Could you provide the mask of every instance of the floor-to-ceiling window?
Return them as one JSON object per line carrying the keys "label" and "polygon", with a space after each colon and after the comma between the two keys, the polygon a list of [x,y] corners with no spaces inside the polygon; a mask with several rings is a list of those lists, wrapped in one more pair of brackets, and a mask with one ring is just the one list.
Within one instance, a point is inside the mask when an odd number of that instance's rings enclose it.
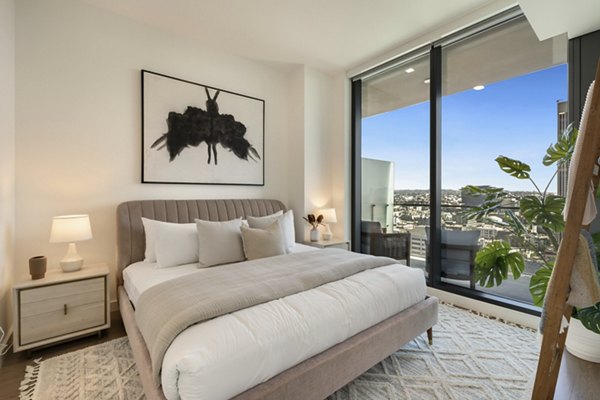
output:
{"label": "floor-to-ceiling window", "polygon": [[[502,224],[503,212],[519,213],[519,199],[538,190],[529,180],[518,180],[501,171],[495,159],[500,155],[520,160],[531,166],[531,176],[543,189],[556,171],[556,167],[543,167],[542,158],[549,144],[556,141],[557,135],[564,126],[567,94],[567,42],[564,36],[539,42],[525,18],[514,10],[494,20],[486,21],[434,44],[423,55],[400,58],[355,80],[354,91],[360,86],[360,99],[354,98],[360,105],[360,129],[356,129],[360,156],[355,151],[354,162],[360,164],[360,202],[354,202],[359,211],[354,214],[353,235],[355,251],[370,252],[368,231],[379,230],[386,233],[410,233],[410,265],[425,270],[432,286],[488,298],[495,297],[494,302],[512,301],[531,303],[528,286],[530,277],[544,261],[548,238],[543,231],[531,226],[526,235],[527,243],[519,243]],[[478,250],[495,240],[505,240],[525,254],[526,268],[519,280],[508,279],[497,288],[482,288],[473,277],[474,257]],[[466,189],[469,185],[482,188],[499,187],[510,193],[496,213],[483,220],[470,219],[468,210],[481,204],[481,198]],[[547,193],[558,191],[559,179],[546,188]]]}
{"label": "floor-to-ceiling window", "polygon": [[[519,201],[524,196],[536,194],[538,189],[542,192],[556,171],[556,167],[544,167],[542,160],[548,145],[556,141],[561,109],[567,98],[568,87],[567,64],[567,42],[565,36],[540,42],[525,18],[518,18],[481,33],[471,36],[442,48],[442,139],[441,143],[442,211],[441,229],[455,235],[454,231],[473,232],[471,238],[479,248],[497,240],[507,240],[525,256],[526,269],[518,280],[508,279],[496,288],[487,288],[476,285],[476,289],[528,303],[532,302],[529,287],[530,278],[546,259],[545,250],[551,248],[547,234],[533,226],[522,242],[512,234],[505,221],[506,211],[519,212]],[[480,200],[463,189],[469,185],[504,188],[509,194],[498,211],[479,221],[464,218],[469,207],[477,206]],[[499,155],[524,162],[531,167],[530,175],[537,187],[528,179],[517,179],[502,171],[495,160]],[[464,286],[464,281],[446,279],[442,276],[443,281]],[[556,192],[556,182],[550,184],[547,193]]]}
{"label": "floor-to-ceiling window", "polygon": [[[366,79],[362,83],[361,129],[362,133],[361,160],[361,252],[390,255],[400,246],[404,246],[403,252],[410,261],[411,265],[425,268],[427,247],[426,234],[429,223],[429,57],[427,52],[422,55],[414,55],[385,72]],[[393,236],[399,232],[410,232],[410,240],[408,244],[401,242],[401,238]]]}

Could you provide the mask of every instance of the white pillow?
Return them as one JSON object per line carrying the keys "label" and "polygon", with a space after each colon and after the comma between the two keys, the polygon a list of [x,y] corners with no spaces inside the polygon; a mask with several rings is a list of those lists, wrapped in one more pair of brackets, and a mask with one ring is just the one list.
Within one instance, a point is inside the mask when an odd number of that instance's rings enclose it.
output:
{"label": "white pillow", "polygon": [[157,268],[165,268],[198,262],[198,238],[195,224],[171,224],[157,225],[153,227],[155,236],[155,248],[157,264]]}
{"label": "white pillow", "polygon": [[263,217],[256,217],[248,216],[248,223],[251,229],[252,228],[264,229],[277,220],[279,223],[285,240],[286,252],[289,253],[295,244],[295,236],[294,221],[293,210],[288,210],[285,214],[281,215],[275,214]]}
{"label": "white pillow", "polygon": [[224,264],[242,261],[245,259],[243,248],[241,232],[242,218],[228,221],[213,221],[195,220],[197,228],[198,236],[199,262],[201,267],[209,267],[215,265]]}
{"label": "white pillow", "polygon": [[145,244],[145,262],[157,262],[156,254],[155,250],[156,232],[155,227],[162,226],[174,226],[178,227],[185,226],[194,226],[195,228],[195,223],[190,223],[184,224],[159,221],[142,217],[142,222],[144,227],[146,243]]}
{"label": "white pillow", "polygon": [[261,229],[249,228],[242,226],[241,231],[243,242],[243,247],[246,258],[250,260],[281,255],[286,253],[285,241],[281,229],[279,221],[275,221],[265,229]]}

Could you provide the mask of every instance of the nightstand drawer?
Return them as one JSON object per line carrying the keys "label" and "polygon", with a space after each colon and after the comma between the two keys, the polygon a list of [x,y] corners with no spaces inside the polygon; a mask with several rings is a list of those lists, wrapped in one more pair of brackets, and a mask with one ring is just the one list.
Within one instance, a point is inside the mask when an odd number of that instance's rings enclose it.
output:
{"label": "nightstand drawer", "polygon": [[20,307],[19,313],[20,331],[20,345],[23,345],[98,326],[106,323],[105,301],[106,291],[104,276],[95,278],[21,290],[19,299]]}

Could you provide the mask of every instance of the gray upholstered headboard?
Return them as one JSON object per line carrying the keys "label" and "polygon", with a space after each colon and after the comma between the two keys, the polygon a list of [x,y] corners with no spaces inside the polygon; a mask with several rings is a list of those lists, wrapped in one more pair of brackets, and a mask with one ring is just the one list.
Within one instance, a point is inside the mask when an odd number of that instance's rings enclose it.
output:
{"label": "gray upholstered headboard", "polygon": [[190,223],[197,219],[217,221],[224,221],[240,217],[255,216],[265,216],[281,210],[286,211],[283,203],[277,200],[259,199],[232,199],[230,200],[150,200],[130,201],[122,203],[117,207],[117,278],[118,284],[122,284],[122,272],[125,267],[133,263],[144,259],[145,247],[145,236],[141,217],[163,221],[179,223]]}

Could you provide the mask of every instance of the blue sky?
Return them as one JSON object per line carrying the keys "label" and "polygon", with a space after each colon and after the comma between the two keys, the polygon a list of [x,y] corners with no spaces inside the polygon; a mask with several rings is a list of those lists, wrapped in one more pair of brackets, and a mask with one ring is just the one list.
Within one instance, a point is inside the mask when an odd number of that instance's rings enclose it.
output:
{"label": "blue sky", "polygon": [[[468,184],[487,184],[504,187],[509,190],[534,190],[530,182],[513,178],[500,171],[494,160],[499,154],[527,162],[532,168],[532,177],[543,189],[554,172],[553,168],[542,166],[541,161],[547,147],[556,141],[557,101],[567,100],[567,68],[565,64],[488,85],[481,91],[469,90],[444,97],[442,103],[442,189],[457,189]],[[429,175],[429,102],[427,102],[362,119],[362,157],[394,161],[396,189],[428,189]],[[556,191],[554,182],[550,191]]]}

